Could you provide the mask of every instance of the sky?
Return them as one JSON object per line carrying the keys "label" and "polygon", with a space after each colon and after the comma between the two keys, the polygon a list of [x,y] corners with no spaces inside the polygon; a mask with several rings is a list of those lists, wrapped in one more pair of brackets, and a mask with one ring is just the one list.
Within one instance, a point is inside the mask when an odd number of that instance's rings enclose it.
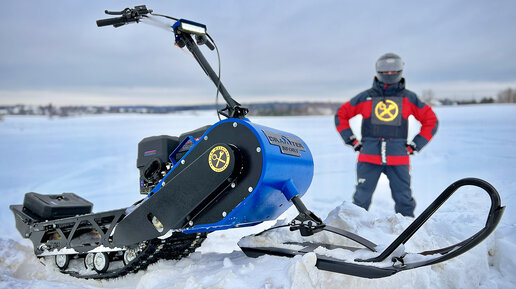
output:
{"label": "sky", "polygon": [[[392,52],[399,54],[405,62],[404,74],[408,88],[419,94],[431,88],[437,98],[452,98],[465,99],[495,96],[498,92],[509,87],[516,88],[516,36],[516,2],[511,0],[489,1],[346,1],[269,0],[257,1],[220,0],[216,1],[115,1],[16,1],[3,2],[0,35],[0,52],[3,57],[0,63],[0,105],[24,104],[85,105],[166,105],[214,103],[216,88],[190,55],[174,46],[173,32],[147,23],[132,24],[117,28],[96,26],[95,20],[112,17],[104,14],[104,9],[117,10],[143,4],[157,13],[204,23],[219,48],[221,60],[222,80],[232,97],[242,103],[272,101],[345,101],[371,86],[375,72],[375,62],[383,53]],[[216,53],[202,48],[214,69],[218,69]]]}

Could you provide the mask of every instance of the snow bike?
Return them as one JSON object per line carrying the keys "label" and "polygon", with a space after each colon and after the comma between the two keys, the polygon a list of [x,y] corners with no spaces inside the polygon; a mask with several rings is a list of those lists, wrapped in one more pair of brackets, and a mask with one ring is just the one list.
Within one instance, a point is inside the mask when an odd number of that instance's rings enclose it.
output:
{"label": "snow bike", "polygon": [[[53,195],[26,193],[23,205],[11,205],[18,231],[33,242],[35,255],[39,257],[53,257],[58,268],[64,273],[80,278],[104,279],[117,277],[140,270],[161,259],[180,259],[187,256],[202,244],[209,232],[253,225],[277,218],[293,204],[299,212],[298,216],[287,225],[272,228],[257,235],[285,227],[306,237],[325,231],[351,239],[373,253],[377,251],[376,244],[351,232],[329,226],[306,207],[301,200],[311,183],[313,176],[313,161],[311,153],[305,142],[293,134],[253,123],[246,116],[248,110],[232,98],[198,47],[205,44],[211,51],[217,47],[203,24],[159,14],[141,5],[118,12],[104,11],[120,17],[98,20],[97,25],[119,27],[129,23],[163,17],[176,21],[172,26],[166,26],[174,33],[176,46],[186,47],[215,85],[226,102],[226,107],[217,112],[227,118],[214,124],[175,136],[154,136],[143,139],[138,145],[137,167],[140,173],[140,191],[145,197],[130,207],[92,214],[92,203],[72,193]],[[317,254],[318,269],[370,278],[384,277],[405,270],[438,263],[462,254],[478,244],[494,230],[504,211],[497,191],[485,181],[471,178],[457,181],[449,187],[386,249],[369,259],[348,261]],[[466,185],[477,186],[486,191],[491,199],[491,207],[485,227],[473,236],[455,245],[446,248],[415,254],[425,258],[410,263],[410,254],[398,250],[458,188]],[[360,249],[306,241],[295,244],[279,244],[267,247],[253,246],[243,242],[239,244],[246,255],[256,257],[264,254],[291,257],[312,252],[318,247],[333,248]],[[299,249],[292,249],[292,245],[297,245]]]}

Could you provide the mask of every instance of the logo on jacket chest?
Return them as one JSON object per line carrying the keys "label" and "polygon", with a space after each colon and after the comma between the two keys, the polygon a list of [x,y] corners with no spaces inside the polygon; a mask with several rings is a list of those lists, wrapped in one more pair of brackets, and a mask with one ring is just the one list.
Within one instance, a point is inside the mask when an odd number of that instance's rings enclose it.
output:
{"label": "logo on jacket chest", "polygon": [[372,124],[376,124],[396,126],[401,126],[402,97],[388,97],[386,98],[374,97],[372,102],[373,108],[373,113],[371,118]]}

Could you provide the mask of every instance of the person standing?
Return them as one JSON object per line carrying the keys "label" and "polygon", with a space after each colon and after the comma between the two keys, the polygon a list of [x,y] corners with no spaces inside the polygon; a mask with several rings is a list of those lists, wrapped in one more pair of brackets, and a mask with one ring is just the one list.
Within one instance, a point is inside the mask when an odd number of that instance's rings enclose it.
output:
{"label": "person standing", "polygon": [[[393,53],[386,53],[379,58],[376,63],[376,74],[372,88],[358,94],[339,108],[335,116],[335,126],[343,140],[355,150],[360,152],[358,157],[356,190],[353,196],[353,203],[367,210],[370,206],[372,197],[381,173],[385,174],[389,180],[392,197],[395,202],[395,212],[407,216],[414,217],[414,211],[416,203],[412,195],[410,183],[410,162],[409,155],[420,151],[434,136],[438,127],[438,120],[431,107],[420,100],[415,93],[405,88],[405,80],[402,76],[404,63],[400,56]],[[411,141],[407,140],[408,134],[408,118],[411,114],[422,124],[419,132]],[[362,114],[361,140],[357,139],[350,128],[349,120],[358,114]]]}

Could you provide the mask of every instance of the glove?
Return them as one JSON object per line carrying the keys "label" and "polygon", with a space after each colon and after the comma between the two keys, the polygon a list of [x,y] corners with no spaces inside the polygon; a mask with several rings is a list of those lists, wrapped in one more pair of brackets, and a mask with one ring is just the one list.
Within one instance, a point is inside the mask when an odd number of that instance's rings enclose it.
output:
{"label": "glove", "polygon": [[413,143],[409,144],[406,145],[407,150],[407,154],[410,155],[414,155],[414,154],[416,150],[415,144]]}
{"label": "glove", "polygon": [[362,147],[362,145],[360,141],[356,139],[350,144],[353,147],[354,151],[360,151]]}

